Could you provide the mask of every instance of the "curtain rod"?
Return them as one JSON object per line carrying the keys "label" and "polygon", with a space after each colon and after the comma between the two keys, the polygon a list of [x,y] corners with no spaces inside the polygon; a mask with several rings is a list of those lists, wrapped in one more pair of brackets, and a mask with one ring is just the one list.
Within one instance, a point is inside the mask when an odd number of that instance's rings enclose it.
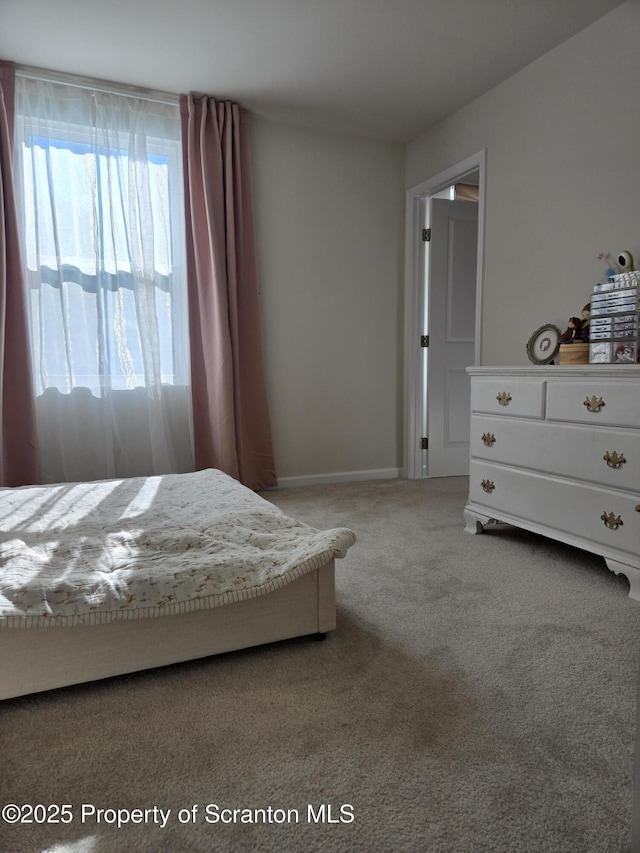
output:
{"label": "curtain rod", "polygon": [[179,104],[179,95],[160,91],[83,76],[60,72],[52,71],[35,67],[16,64],[16,74],[25,78],[51,82],[58,82],[84,89],[97,90],[112,94],[141,99],[173,106]]}

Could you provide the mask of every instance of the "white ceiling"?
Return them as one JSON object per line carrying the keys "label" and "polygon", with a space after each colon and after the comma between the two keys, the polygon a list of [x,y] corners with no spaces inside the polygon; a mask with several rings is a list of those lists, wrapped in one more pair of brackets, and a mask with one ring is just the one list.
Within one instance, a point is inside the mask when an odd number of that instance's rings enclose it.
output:
{"label": "white ceiling", "polygon": [[408,141],[621,4],[621,0],[107,0],[0,0],[0,57],[20,63],[178,93],[196,91],[237,100],[257,114],[284,121],[401,143]]}

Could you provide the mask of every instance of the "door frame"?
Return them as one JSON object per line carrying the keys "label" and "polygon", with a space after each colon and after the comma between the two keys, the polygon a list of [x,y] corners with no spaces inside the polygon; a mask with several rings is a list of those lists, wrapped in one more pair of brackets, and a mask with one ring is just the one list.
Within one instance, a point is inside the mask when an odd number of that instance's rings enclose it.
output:
{"label": "door frame", "polygon": [[486,149],[482,150],[406,191],[404,351],[404,408],[405,414],[403,476],[409,479],[423,478],[423,451],[420,447],[423,425],[425,375],[423,354],[420,345],[420,337],[424,332],[422,325],[426,292],[424,260],[425,255],[422,237],[428,198],[475,171],[479,172],[478,240],[476,282],[476,298],[474,364],[480,365],[485,195]]}

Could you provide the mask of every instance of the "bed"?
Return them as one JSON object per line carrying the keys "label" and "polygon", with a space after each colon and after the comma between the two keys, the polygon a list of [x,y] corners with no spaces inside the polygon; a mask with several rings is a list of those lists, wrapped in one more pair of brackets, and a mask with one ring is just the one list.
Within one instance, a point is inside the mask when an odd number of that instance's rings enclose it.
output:
{"label": "bed", "polygon": [[356,539],[348,528],[318,530],[288,517],[267,501],[219,471],[210,469],[196,473],[0,490],[0,700],[300,636],[325,634],[335,628],[335,559],[344,556]]}

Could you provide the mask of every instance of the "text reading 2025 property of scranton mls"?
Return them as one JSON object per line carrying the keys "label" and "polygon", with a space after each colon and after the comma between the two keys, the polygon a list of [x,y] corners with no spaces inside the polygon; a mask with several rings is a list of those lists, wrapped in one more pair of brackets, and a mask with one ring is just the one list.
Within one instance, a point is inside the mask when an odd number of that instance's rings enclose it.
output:
{"label": "text reading 2025 property of scranton mls", "polygon": [[101,807],[87,803],[76,806],[68,804],[23,804],[7,803],[0,810],[0,819],[7,824],[68,824],[78,821],[82,824],[109,825],[121,829],[127,826],[143,824],[164,828],[172,821],[182,824],[195,824],[202,821],[211,824],[349,824],[355,820],[354,807],[350,804],[307,804],[304,809],[275,807],[271,805],[258,808],[240,807],[231,808],[214,803],[204,805],[194,804],[176,809],[154,806],[142,808]]}

